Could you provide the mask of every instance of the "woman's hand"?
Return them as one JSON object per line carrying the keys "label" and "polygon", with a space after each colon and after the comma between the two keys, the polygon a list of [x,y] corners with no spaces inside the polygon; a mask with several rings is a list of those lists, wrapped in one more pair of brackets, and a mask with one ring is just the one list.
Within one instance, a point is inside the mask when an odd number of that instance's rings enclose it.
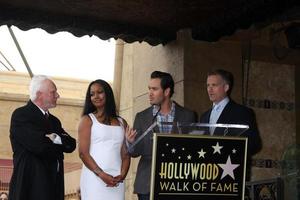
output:
{"label": "woman's hand", "polygon": [[118,182],[119,181],[116,181],[114,177],[112,175],[108,174],[103,171],[99,173],[98,172],[98,176],[108,185],[105,186],[109,187],[113,187],[117,186]]}
{"label": "woman's hand", "polygon": [[117,175],[119,176],[115,176],[114,179],[117,183],[122,183],[125,177],[121,175]]}

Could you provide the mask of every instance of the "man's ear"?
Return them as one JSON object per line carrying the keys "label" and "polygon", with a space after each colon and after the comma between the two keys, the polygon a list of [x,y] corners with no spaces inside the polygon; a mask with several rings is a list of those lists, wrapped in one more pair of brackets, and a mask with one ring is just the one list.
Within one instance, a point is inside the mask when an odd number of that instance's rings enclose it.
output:
{"label": "man's ear", "polygon": [[36,94],[36,99],[37,99],[41,96],[42,92],[41,91],[37,91]]}
{"label": "man's ear", "polygon": [[170,96],[170,88],[166,88],[164,91],[164,96]]}
{"label": "man's ear", "polygon": [[226,94],[229,90],[229,85],[227,84],[225,84],[224,87]]}

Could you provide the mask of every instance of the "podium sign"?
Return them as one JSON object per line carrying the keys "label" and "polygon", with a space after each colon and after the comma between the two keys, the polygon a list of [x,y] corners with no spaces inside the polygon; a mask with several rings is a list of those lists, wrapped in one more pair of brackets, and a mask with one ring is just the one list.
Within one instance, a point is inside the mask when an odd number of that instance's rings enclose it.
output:
{"label": "podium sign", "polygon": [[219,137],[196,135],[166,134],[154,134],[153,153],[152,166],[150,199],[153,200],[197,200],[201,199],[210,200],[239,200],[244,199],[245,178],[247,147],[247,138],[231,137]]}

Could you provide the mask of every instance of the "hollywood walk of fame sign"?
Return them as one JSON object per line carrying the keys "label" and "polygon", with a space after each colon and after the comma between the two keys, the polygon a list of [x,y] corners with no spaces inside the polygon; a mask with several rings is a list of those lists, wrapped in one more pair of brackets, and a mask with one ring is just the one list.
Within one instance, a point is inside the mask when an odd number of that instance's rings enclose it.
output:
{"label": "hollywood walk of fame sign", "polygon": [[247,138],[237,137],[218,137],[195,135],[165,134],[154,134],[151,185],[151,200],[182,200],[180,199],[189,200],[203,199],[208,200],[239,200],[244,199],[245,178],[247,147]]}

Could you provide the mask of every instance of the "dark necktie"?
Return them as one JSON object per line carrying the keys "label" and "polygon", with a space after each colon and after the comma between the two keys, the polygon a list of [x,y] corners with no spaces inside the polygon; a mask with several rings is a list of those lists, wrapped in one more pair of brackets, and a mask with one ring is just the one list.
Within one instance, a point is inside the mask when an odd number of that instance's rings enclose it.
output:
{"label": "dark necktie", "polygon": [[49,113],[47,112],[46,111],[44,115],[45,119],[45,122],[46,134],[50,133],[50,129],[51,125],[50,127]]}

